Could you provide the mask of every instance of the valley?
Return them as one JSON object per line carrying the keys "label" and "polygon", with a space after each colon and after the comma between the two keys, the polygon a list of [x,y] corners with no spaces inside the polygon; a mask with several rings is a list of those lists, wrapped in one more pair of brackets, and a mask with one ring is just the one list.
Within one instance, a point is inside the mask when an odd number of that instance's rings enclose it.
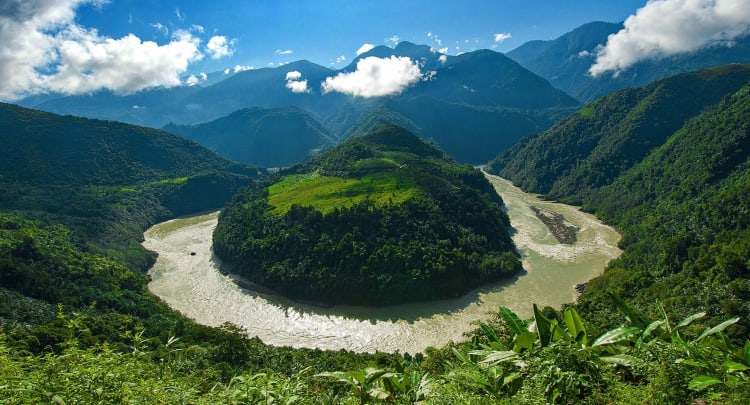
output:
{"label": "valley", "polygon": [[[391,352],[412,353],[422,352],[428,347],[441,347],[450,341],[459,342],[481,321],[500,306],[508,307],[523,317],[531,316],[529,302],[535,302],[542,306],[557,307],[576,300],[574,286],[600,274],[608,262],[621,254],[617,244],[620,238],[616,231],[575,207],[541,200],[534,194],[525,193],[502,178],[486,175],[505,202],[513,229],[512,238],[521,254],[524,272],[512,280],[482,287],[456,299],[377,307],[337,305],[328,309],[242,289],[233,282],[231,276],[223,275],[221,261],[213,255],[211,236],[217,222],[217,213],[172,220],[152,226],[145,234],[144,247],[160,253],[150,273],[149,289],[175,309],[202,324],[217,326],[230,322],[243,328],[250,337],[256,336],[269,345],[372,352]],[[533,213],[535,207],[562,215],[579,228],[577,241],[570,244],[560,244],[548,229]]]}

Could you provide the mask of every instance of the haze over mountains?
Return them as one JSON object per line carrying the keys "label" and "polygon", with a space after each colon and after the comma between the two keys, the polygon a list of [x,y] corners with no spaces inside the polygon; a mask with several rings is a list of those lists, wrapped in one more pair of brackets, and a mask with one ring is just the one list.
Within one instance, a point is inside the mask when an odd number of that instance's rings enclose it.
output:
{"label": "haze over mountains", "polygon": [[[617,74],[607,73],[593,77],[589,72],[597,49],[623,27],[622,23],[591,22],[550,41],[531,41],[503,55],[490,50],[481,50],[450,56],[425,45],[402,42],[395,47],[377,46],[360,55],[343,69],[334,70],[303,60],[277,67],[242,71],[229,75],[217,72],[199,85],[147,90],[123,96],[106,91],[91,94],[53,98],[37,96],[23,101],[23,105],[58,113],[114,120],[167,129],[189,137],[231,159],[267,167],[279,167],[303,160],[352,136],[362,135],[381,124],[396,124],[432,140],[459,161],[477,164],[486,162],[524,137],[544,130],[576,109],[582,101],[588,102],[618,89],[641,85],[679,73],[732,63],[750,63],[750,37],[738,37],[731,46],[709,46],[693,52],[670,57],[642,61]],[[379,86],[359,83],[364,75],[376,76]],[[247,117],[249,107],[254,118],[242,121],[238,117]],[[292,106],[296,113],[280,112]]]}

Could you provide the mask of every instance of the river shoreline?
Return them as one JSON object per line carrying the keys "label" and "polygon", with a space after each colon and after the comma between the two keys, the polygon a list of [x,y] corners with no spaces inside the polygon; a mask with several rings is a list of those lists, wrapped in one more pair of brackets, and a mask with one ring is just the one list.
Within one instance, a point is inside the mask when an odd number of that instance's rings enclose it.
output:
{"label": "river shoreline", "polygon": [[[156,263],[149,273],[152,278],[148,288],[174,309],[202,324],[216,326],[230,322],[244,329],[249,336],[256,336],[270,345],[364,352],[385,352],[418,353],[431,346],[440,347],[451,341],[464,341],[466,334],[496,313],[499,306],[507,307],[526,319],[532,315],[532,304],[556,307],[575,301],[577,295],[574,286],[600,274],[606,264],[621,253],[617,247],[619,234],[590,215],[580,212],[577,207],[543,201],[533,195],[524,193],[504,179],[486,175],[504,200],[513,228],[513,240],[522,256],[524,272],[513,279],[484,287],[456,299],[381,307],[336,306],[324,308],[242,288],[228,274],[212,251],[211,238],[219,213],[178,219],[155,225],[144,234],[146,248],[159,253]],[[531,206],[547,209],[560,214],[578,228],[577,241],[572,244],[561,244],[533,212]]]}

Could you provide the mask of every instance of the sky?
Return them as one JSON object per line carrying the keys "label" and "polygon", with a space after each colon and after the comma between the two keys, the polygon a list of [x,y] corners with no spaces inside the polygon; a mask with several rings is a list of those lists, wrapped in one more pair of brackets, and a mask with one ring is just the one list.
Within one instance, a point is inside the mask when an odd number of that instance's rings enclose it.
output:
{"label": "sky", "polygon": [[[84,94],[104,89],[123,95],[149,88],[199,84],[209,73],[273,67],[304,59],[335,69],[346,67],[360,53],[376,45],[394,46],[402,40],[432,46],[435,51],[449,56],[484,48],[506,53],[529,40],[551,40],[590,21],[625,22],[625,28],[592,52],[591,75],[617,74],[643,59],[664,57],[713,45],[731,46],[731,40],[750,31],[750,0],[580,0],[572,1],[550,0],[396,0],[310,0],[243,1],[231,0],[0,0],[0,100],[9,101],[40,93]],[[361,68],[375,74],[384,66],[396,73],[408,76],[408,84],[418,80],[421,73],[413,60],[395,59],[370,61]],[[287,84],[291,91],[306,91],[302,78],[292,77]],[[369,79],[366,74],[340,78],[352,81]],[[387,95],[387,91],[362,94]]]}

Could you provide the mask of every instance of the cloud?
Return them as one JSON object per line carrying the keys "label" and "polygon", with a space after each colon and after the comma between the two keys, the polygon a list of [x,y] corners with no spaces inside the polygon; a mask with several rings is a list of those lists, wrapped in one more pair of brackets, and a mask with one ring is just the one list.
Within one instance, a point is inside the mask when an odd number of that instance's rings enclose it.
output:
{"label": "cloud", "polygon": [[287,55],[292,54],[295,52],[292,50],[277,50],[276,49],[275,54],[283,55]]}
{"label": "cloud", "polygon": [[285,78],[286,80],[286,87],[290,89],[294,93],[309,93],[310,91],[307,85],[308,81],[306,80],[300,80],[302,77],[302,73],[298,71],[291,71],[287,73]]}
{"label": "cloud", "polygon": [[439,53],[446,54],[449,52],[449,48],[447,47],[443,47],[438,50]]}
{"label": "cloud", "polygon": [[356,55],[358,56],[364,53],[368,52],[374,48],[376,47],[374,45],[369,43],[365,43],[356,51]]}
{"label": "cloud", "polygon": [[645,6],[626,19],[623,30],[609,36],[606,45],[596,48],[596,62],[589,68],[589,73],[595,77],[611,70],[616,75],[639,61],[666,57],[677,54],[690,52],[713,45],[731,45],[731,40],[750,32],[750,3],[746,0],[650,0]]}
{"label": "cloud", "polygon": [[0,99],[15,100],[30,94],[53,92],[68,94],[79,94],[104,89],[123,94],[130,93],[151,87],[181,85],[180,75],[186,71],[189,64],[203,58],[198,48],[201,40],[185,32],[175,32],[168,43],[161,45],[151,41],[144,41],[132,34],[116,39],[102,36],[95,30],[82,27],[76,23],[76,9],[82,5],[101,5],[101,0],[4,0],[0,10],[0,66]]}
{"label": "cloud", "polygon": [[447,56],[444,54],[442,55],[438,58],[441,63],[444,64],[447,62]]}
{"label": "cloud", "polygon": [[396,35],[391,36],[393,37],[386,38],[383,40],[387,43],[391,43],[394,46],[398,44],[400,42],[400,38]]}
{"label": "cloud", "polygon": [[236,73],[243,71],[249,70],[253,70],[254,68],[253,66],[245,65],[235,65],[234,69],[233,67],[233,72]]}
{"label": "cloud", "polygon": [[310,91],[307,86],[308,81],[306,80],[302,80],[300,81],[289,81],[286,83],[286,87],[290,89],[293,93],[309,93]]}
{"label": "cloud", "polygon": [[297,71],[291,71],[286,74],[286,80],[299,80],[302,76],[301,72]]}
{"label": "cloud", "polygon": [[179,21],[183,22],[185,21],[185,17],[184,16],[181,12],[179,8],[176,8],[175,10],[175,14]]}
{"label": "cloud", "polygon": [[209,40],[206,46],[206,50],[212,59],[219,59],[226,56],[231,56],[234,52],[233,45],[234,47],[235,40],[228,41],[226,36],[212,36]]}
{"label": "cloud", "polygon": [[512,37],[512,34],[510,33],[498,33],[494,35],[494,40],[496,43],[500,43]]}
{"label": "cloud", "polygon": [[192,32],[193,31],[201,34],[205,32],[205,28],[203,26],[195,24],[194,23],[191,27]]}
{"label": "cloud", "polygon": [[199,79],[194,75],[190,75],[186,80],[186,84],[191,87],[199,83],[200,79]]}
{"label": "cloud", "polygon": [[152,27],[163,33],[163,35],[168,36],[169,34],[169,28],[160,23],[154,23],[150,25],[152,26]]}
{"label": "cloud", "polygon": [[338,92],[366,98],[391,95],[400,93],[408,86],[419,81],[422,76],[418,64],[407,57],[398,57],[392,56],[388,58],[367,57],[358,61],[355,72],[341,73],[333,77],[328,77],[321,85],[324,92]]}
{"label": "cloud", "polygon": [[341,63],[347,60],[345,55],[341,55],[336,58],[335,63]]}

